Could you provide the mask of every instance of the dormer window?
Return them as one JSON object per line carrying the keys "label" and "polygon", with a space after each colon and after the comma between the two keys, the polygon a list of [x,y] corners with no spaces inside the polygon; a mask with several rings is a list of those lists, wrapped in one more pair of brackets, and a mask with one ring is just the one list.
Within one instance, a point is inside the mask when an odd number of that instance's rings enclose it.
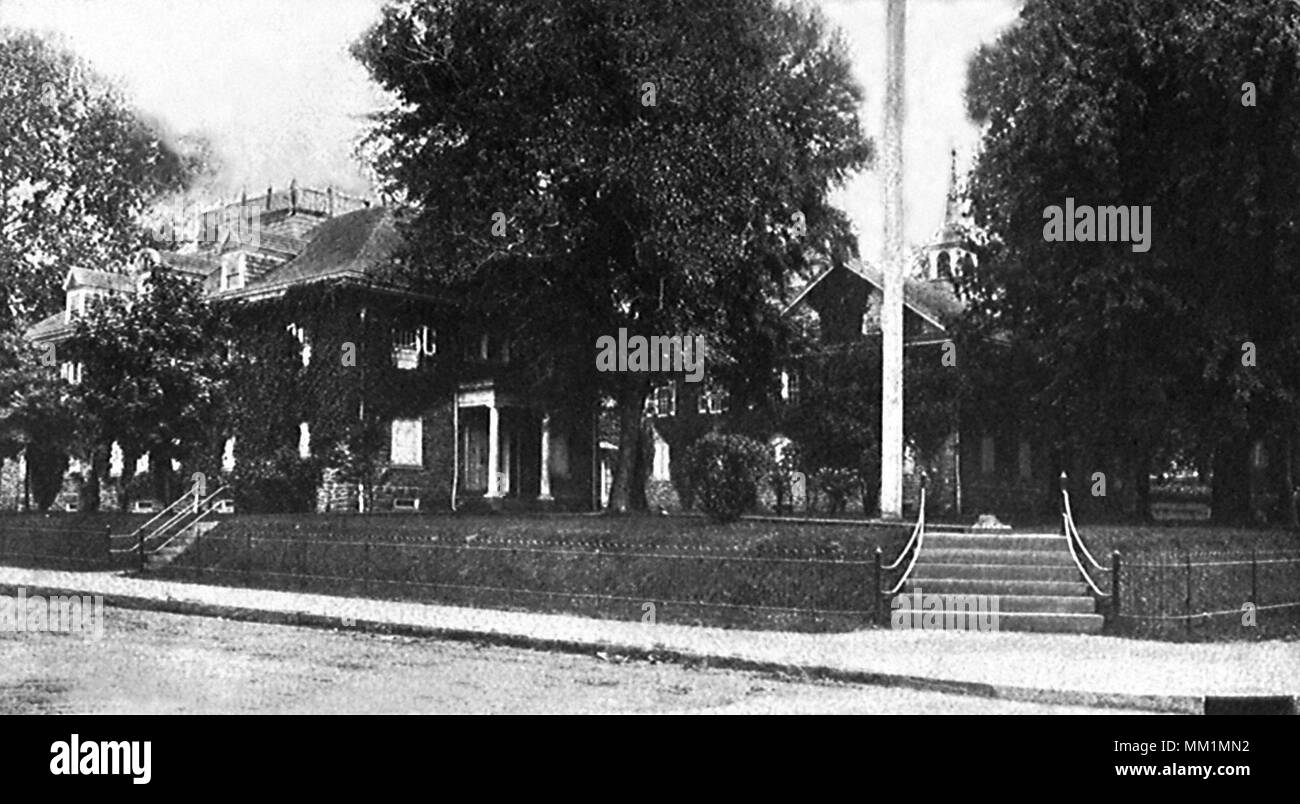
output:
{"label": "dormer window", "polygon": [[84,365],[80,362],[64,361],[60,367],[60,374],[63,379],[70,384],[74,385],[78,385],[82,383]]}
{"label": "dormer window", "polygon": [[77,318],[85,315],[87,311],[92,305],[93,301],[106,294],[87,288],[79,288],[68,292],[66,298],[67,303],[66,314],[66,319],[69,324]]}

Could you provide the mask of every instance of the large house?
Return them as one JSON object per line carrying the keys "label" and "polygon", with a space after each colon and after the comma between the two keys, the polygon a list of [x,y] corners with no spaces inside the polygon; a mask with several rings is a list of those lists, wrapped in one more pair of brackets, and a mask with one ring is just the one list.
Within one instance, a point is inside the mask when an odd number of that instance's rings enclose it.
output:
{"label": "large house", "polygon": [[[177,236],[172,248],[144,250],[125,273],[73,268],[66,279],[67,309],[35,325],[26,335],[32,342],[57,344],[72,335],[74,319],[95,296],[136,293],[145,270],[158,266],[200,283],[212,303],[232,305],[246,349],[280,348],[292,337],[300,366],[269,368],[248,393],[265,393],[266,415],[238,423],[224,445],[223,469],[229,473],[240,461],[289,447],[307,459],[337,445],[350,419],[373,422],[380,435],[374,471],[347,478],[340,468],[328,466],[315,503],[319,511],[442,510],[467,506],[525,504],[587,509],[599,504],[593,411],[542,409],[515,385],[510,363],[510,343],[487,332],[451,331],[438,325],[435,301],[413,290],[392,271],[390,258],[400,243],[393,210],[335,193],[295,187],[240,201],[204,215],[196,237]],[[148,468],[148,455],[126,468],[116,444],[110,472],[118,477]],[[7,466],[8,506],[15,506],[23,466]],[[438,370],[451,354],[458,363],[459,382],[450,386]],[[75,485],[68,484],[57,505],[75,507]],[[61,367],[66,379],[77,382],[81,367],[70,361]],[[73,465],[70,476],[88,467]]]}
{"label": "large house", "polygon": [[[508,340],[456,321],[397,274],[390,259],[401,243],[393,209],[330,191],[292,186],[206,212],[190,231],[170,226],[159,248],[143,250],[124,272],[72,268],[65,281],[66,309],[32,327],[27,336],[37,343],[59,343],[72,335],[74,318],[97,296],[136,294],[146,270],[160,267],[200,284],[212,303],[231,305],[245,350],[260,355],[261,372],[245,391],[248,408],[266,412],[234,423],[222,448],[222,470],[231,473],[240,462],[290,453],[326,464],[313,504],[320,511],[431,511],[480,507],[558,507],[571,510],[597,510],[607,502],[618,435],[609,432],[596,405],[544,406],[517,380]],[[1041,452],[1009,428],[987,432],[954,416],[950,435],[931,455],[908,451],[904,499],[914,505],[920,471],[929,474],[933,511],[955,514],[1022,511],[1041,500],[1051,469]],[[653,508],[678,509],[688,495],[679,461],[689,443],[712,428],[729,427],[742,412],[729,410],[726,391],[707,378],[704,382],[661,381],[647,400],[649,444],[643,458],[644,497]],[[814,319],[824,354],[843,348],[878,349],[882,278],[878,268],[855,260],[828,267],[798,292],[786,314]],[[974,265],[959,243],[960,208],[954,170],[943,225],[930,245],[918,252],[917,269],[905,286],[905,349],[937,349],[947,342],[948,325],[963,309],[952,288],[952,275]],[[778,406],[813,405],[817,400],[799,397],[803,368],[796,359],[780,374]],[[23,467],[11,462],[0,471],[0,506],[18,508]],[[359,421],[371,435],[375,459],[362,470],[347,462]],[[149,456],[125,456],[115,447],[108,472],[124,480],[147,468]],[[57,506],[76,506],[76,483],[69,481]],[[82,369],[70,360],[61,367],[65,378],[77,382]],[[787,438],[774,431],[766,437],[779,452]],[[74,464],[70,478],[89,469]]]}

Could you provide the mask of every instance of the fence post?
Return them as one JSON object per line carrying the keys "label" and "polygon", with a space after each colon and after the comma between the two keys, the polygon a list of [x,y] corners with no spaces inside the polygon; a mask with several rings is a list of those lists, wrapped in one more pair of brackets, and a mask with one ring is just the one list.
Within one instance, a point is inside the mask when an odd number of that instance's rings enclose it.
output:
{"label": "fence post", "polygon": [[1251,572],[1251,596],[1250,600],[1255,608],[1257,614],[1260,603],[1258,596],[1258,575],[1257,548],[1252,547]]}
{"label": "fence post", "polygon": [[246,533],[246,548],[245,569],[245,583],[247,584],[251,581],[253,562],[252,531],[250,528]]}
{"label": "fence post", "polygon": [[363,588],[367,595],[371,594],[373,585],[371,579],[373,572],[372,547],[373,539],[373,529],[368,527],[366,530],[365,557],[363,568],[364,577]]}
{"label": "fence post", "polygon": [[1121,610],[1121,570],[1122,564],[1120,551],[1114,550],[1112,554],[1112,609],[1111,613],[1114,620],[1114,624],[1117,628]]}
{"label": "fence post", "polygon": [[874,619],[877,626],[881,625],[882,609],[882,592],[883,560],[881,547],[877,545],[874,556]]}
{"label": "fence post", "polygon": [[1190,636],[1192,632],[1192,590],[1191,569],[1190,550],[1185,553],[1186,585],[1185,610],[1187,627],[1186,628],[1187,634]]}
{"label": "fence post", "polygon": [[112,568],[112,526],[106,524],[104,534],[104,559],[106,568]]}
{"label": "fence post", "polygon": [[137,537],[137,548],[139,567],[139,571],[142,575],[146,570],[146,562],[144,529],[141,528]]}

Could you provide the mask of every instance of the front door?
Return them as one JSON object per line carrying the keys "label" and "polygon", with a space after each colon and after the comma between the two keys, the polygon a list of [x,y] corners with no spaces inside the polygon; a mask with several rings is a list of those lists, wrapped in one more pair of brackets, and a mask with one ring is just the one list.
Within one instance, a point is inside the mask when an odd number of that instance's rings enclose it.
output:
{"label": "front door", "polygon": [[462,474],[464,486],[467,491],[486,492],[488,483],[488,457],[486,423],[479,427],[476,422],[469,420],[463,431],[462,455],[463,453]]}

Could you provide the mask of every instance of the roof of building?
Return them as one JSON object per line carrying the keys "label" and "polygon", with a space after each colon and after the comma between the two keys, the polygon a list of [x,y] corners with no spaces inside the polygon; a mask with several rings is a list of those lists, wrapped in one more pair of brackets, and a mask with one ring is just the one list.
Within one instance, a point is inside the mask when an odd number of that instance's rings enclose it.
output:
{"label": "roof of building", "polygon": [[370,207],[329,219],[320,225],[305,248],[293,259],[270,271],[244,288],[225,295],[233,297],[255,297],[278,294],[292,286],[331,280],[353,281],[369,285],[399,286],[390,272],[391,259],[402,243],[393,210],[383,207]]}
{"label": "roof of building", "polygon": [[58,312],[44,319],[26,330],[24,336],[28,341],[41,342],[52,340],[58,340],[71,330],[71,326],[67,323],[66,312]]}
{"label": "roof of building", "polygon": [[134,288],[134,283],[130,277],[124,274],[80,268],[71,268],[67,275],[63,286],[65,290],[77,288],[91,288],[121,292],[132,292]]}
{"label": "roof of building", "polygon": [[[946,329],[949,321],[963,313],[964,306],[947,283],[907,277],[904,284],[904,306],[939,329]],[[801,303],[814,288],[833,272],[842,268],[849,271],[883,291],[884,285],[884,273],[879,267],[854,259],[840,265],[828,268],[808,284],[786,308],[787,314]]]}
{"label": "roof of building", "polygon": [[196,254],[190,254],[166,251],[159,251],[158,254],[161,264],[171,269],[197,277],[206,277],[218,264],[206,255]]}

